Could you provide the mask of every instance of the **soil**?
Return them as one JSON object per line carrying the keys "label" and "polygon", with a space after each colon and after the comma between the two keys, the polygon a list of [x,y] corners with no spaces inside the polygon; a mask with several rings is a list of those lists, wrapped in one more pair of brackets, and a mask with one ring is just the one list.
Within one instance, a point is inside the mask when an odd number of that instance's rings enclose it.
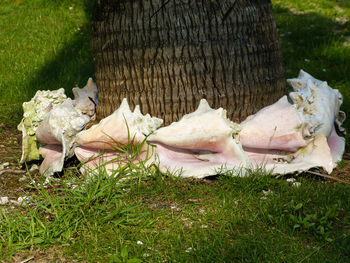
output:
{"label": "soil", "polygon": [[49,263],[53,262],[57,263],[74,262],[78,262],[74,260],[69,260],[64,257],[62,250],[60,247],[53,246],[52,248],[42,249],[37,248],[35,249],[31,249],[28,251],[19,252],[14,255],[9,259],[5,261],[0,261],[2,263],[14,263],[12,262],[21,263]]}
{"label": "soil", "polygon": [[[23,195],[25,188],[24,183],[20,180],[25,174],[25,170],[19,165],[19,161],[21,156],[21,149],[19,145],[19,140],[21,137],[21,133],[14,127],[10,127],[5,124],[0,124],[0,166],[5,165],[6,167],[0,170],[0,197],[17,197]],[[8,163],[8,165],[5,164]]]}

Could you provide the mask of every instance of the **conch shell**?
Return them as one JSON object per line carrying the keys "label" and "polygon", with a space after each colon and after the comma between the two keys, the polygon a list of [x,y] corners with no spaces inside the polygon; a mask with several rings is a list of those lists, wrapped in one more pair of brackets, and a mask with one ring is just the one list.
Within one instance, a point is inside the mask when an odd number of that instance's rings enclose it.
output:
{"label": "conch shell", "polygon": [[[82,163],[84,171],[98,171],[102,169],[111,175],[128,162],[150,164],[157,163],[162,173],[170,172],[185,177],[201,178],[230,170],[236,170],[238,175],[244,175],[246,169],[262,166],[276,174],[297,173],[316,167],[321,167],[330,174],[342,157],[345,147],[345,139],[337,135],[337,131],[346,132],[341,126],[346,114],[340,110],[343,99],[339,91],[331,88],[327,83],[316,79],[301,69],[298,78],[288,80],[294,91],[249,117],[239,125],[229,120],[224,109],[212,109],[206,100],[202,99],[197,110],[182,117],[180,121],[159,129],[164,120],[142,114],[138,105],[132,113],[125,98],[114,113],[87,130],[81,131],[89,121],[95,119],[95,109],[98,102],[96,85],[90,78],[83,89],[73,88],[74,100],[67,99],[62,89],[55,91],[39,91],[31,101],[23,104],[25,114],[18,128],[23,131],[23,150],[21,162],[39,158],[39,152],[45,158],[39,170],[47,176],[62,169],[64,160],[75,154]],[[37,141],[46,144],[38,150]]]}
{"label": "conch shell", "polygon": [[72,90],[74,97],[73,104],[74,108],[83,114],[89,116],[90,120],[92,121],[96,119],[96,106],[98,105],[97,88],[97,87],[92,78],[89,78],[85,87],[81,89],[77,87],[73,88]]}
{"label": "conch shell", "polygon": [[[24,114],[21,123],[17,126],[22,133],[22,154],[20,162],[22,163],[33,160],[38,160],[41,154],[45,159],[40,167],[40,172],[46,175],[51,175],[54,173],[62,170],[64,160],[73,155],[74,141],[75,134],[83,129],[87,123],[95,118],[95,109],[98,102],[97,93],[97,87],[90,77],[87,84],[83,89],[73,88],[74,100],[68,99],[64,92],[63,88],[52,91],[37,91],[34,97],[28,102],[23,103]],[[40,143],[47,144],[39,149]]]}
{"label": "conch shell", "polygon": [[71,99],[67,99],[66,101],[53,108],[47,115],[36,131],[36,137],[39,142],[46,144],[46,145],[39,148],[39,152],[45,158],[40,167],[40,173],[49,176],[62,170],[64,161],[74,155],[75,139],[76,134],[81,131],[90,120],[90,119],[87,115],[83,115],[74,108]]}
{"label": "conch shell", "polygon": [[341,123],[345,118],[345,114],[339,111],[342,101],[342,97],[338,90],[331,89],[326,83],[316,79],[307,73],[301,70],[298,78],[287,80],[295,90],[289,95],[293,103],[289,102],[286,95],[274,104],[264,108],[241,123],[242,130],[239,135],[243,148],[256,166],[264,165],[268,169],[281,174],[298,172],[302,172],[314,167],[322,167],[326,172],[331,173],[337,162],[340,161],[345,148],[345,139],[338,136],[335,130],[334,124],[337,121],[338,128],[341,128]]}
{"label": "conch shell", "polygon": [[39,160],[40,155],[35,134],[37,129],[45,117],[54,106],[62,103],[67,99],[63,88],[57,90],[51,91],[37,91],[34,97],[28,102],[23,102],[23,109],[24,113],[21,121],[18,126],[18,130],[22,132],[22,153],[20,163],[27,162],[33,160]]}
{"label": "conch shell", "polygon": [[295,152],[298,148],[307,146],[307,137],[311,135],[309,131],[306,127],[306,123],[301,120],[295,106],[288,102],[287,96],[283,96],[277,102],[262,109],[255,114],[247,117],[240,125],[242,130],[240,131],[239,136],[240,141],[245,148],[254,149],[270,149]]}
{"label": "conch shell", "polygon": [[340,126],[345,117],[345,113],[339,111],[343,100],[342,96],[339,91],[328,86],[327,82],[318,80],[313,77],[309,74],[301,70],[298,77],[294,79],[288,79],[287,82],[293,87],[294,91],[289,94],[289,96],[295,104],[300,118],[305,123],[307,123],[312,134],[317,133],[323,134],[324,136],[329,137],[332,131],[335,121],[337,121]]}
{"label": "conch shell", "polygon": [[[134,161],[137,162],[141,160],[151,162],[151,155],[146,153],[151,153],[151,148],[145,142],[145,138],[162,124],[163,120],[158,118],[152,117],[148,114],[143,116],[138,105],[135,108],[133,113],[130,109],[126,99],[124,98],[119,108],[111,115],[100,121],[100,123],[88,129],[83,131],[78,134],[76,140],[79,145],[74,151],[78,159],[85,164],[85,168],[94,169],[99,168],[100,164],[107,164],[106,168],[107,172],[111,173],[126,161],[128,161],[130,156],[126,156],[127,148],[132,148],[131,144],[140,145],[139,154]],[[134,153],[127,153],[132,155]]]}
{"label": "conch shell", "polygon": [[249,166],[250,162],[243,150],[240,143],[234,137],[240,129],[238,125],[230,121],[226,116],[226,111],[221,108],[215,110],[210,107],[205,99],[202,99],[197,110],[194,112],[183,116],[181,120],[173,123],[169,126],[160,129],[156,131],[148,137],[147,142],[157,146],[156,150],[160,169],[163,172],[179,173],[180,176],[201,178],[212,175],[216,175],[220,171],[231,169],[239,170],[240,167]]}

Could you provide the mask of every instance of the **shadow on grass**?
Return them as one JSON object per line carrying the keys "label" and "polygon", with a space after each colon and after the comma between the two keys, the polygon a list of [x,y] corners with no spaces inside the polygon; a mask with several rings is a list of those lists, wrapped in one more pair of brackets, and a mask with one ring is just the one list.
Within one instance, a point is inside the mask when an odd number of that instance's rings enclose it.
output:
{"label": "shadow on grass", "polygon": [[[73,38],[61,49],[57,51],[55,57],[49,61],[24,83],[24,89],[26,93],[22,95],[24,100],[27,101],[35,95],[36,91],[41,90],[54,90],[60,88],[64,88],[68,97],[72,97],[72,88],[77,86],[81,87],[85,86],[89,77],[94,77],[94,67],[91,46],[91,18],[92,14],[93,0],[84,0],[85,11],[88,22],[82,26],[75,34]],[[18,124],[23,114],[21,102],[8,103],[0,105],[0,122],[6,123],[9,125],[14,126]],[[58,6],[62,4],[59,0],[51,0],[50,7],[53,4]]]}
{"label": "shadow on grass", "polygon": [[[332,88],[339,89],[345,99],[341,109],[345,112],[347,116],[350,116],[350,42],[346,36],[350,36],[350,22],[345,20],[342,21],[329,18],[315,12],[311,12],[305,13],[301,11],[287,9],[278,4],[274,4],[274,9],[277,26],[281,40],[282,49],[286,78],[292,78],[297,76],[300,69],[304,70],[320,80],[327,81]],[[350,129],[350,119],[345,121],[344,126],[349,132]],[[349,141],[350,137],[347,137],[347,149],[350,147]]]}
{"label": "shadow on grass", "polygon": [[[71,89],[76,86],[82,87],[85,86],[87,79],[94,76],[94,66],[92,57],[91,42],[91,22],[93,4],[93,0],[84,0],[86,16],[88,19],[88,23],[83,26],[75,35],[69,43],[65,47],[58,51],[56,57],[42,68],[28,83],[27,88],[29,89],[36,86],[36,90],[53,90],[61,87],[65,88],[67,96],[72,96]],[[60,5],[62,1],[54,0],[50,0],[55,4]]]}
{"label": "shadow on grass", "polygon": [[54,60],[47,64],[28,82],[27,87],[29,89],[35,86],[37,90],[52,90],[64,87],[68,96],[72,95],[71,89],[76,86],[82,87],[85,86],[87,79],[94,76],[94,67],[92,58],[90,34],[90,29],[89,32],[83,32],[83,34],[76,35],[72,41],[61,50],[58,53]]}

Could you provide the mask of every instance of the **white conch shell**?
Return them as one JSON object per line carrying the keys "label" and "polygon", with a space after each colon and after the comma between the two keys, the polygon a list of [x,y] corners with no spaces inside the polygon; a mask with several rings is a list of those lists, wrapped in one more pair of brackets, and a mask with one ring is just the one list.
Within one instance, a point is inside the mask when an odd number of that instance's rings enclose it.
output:
{"label": "white conch shell", "polygon": [[38,160],[40,156],[35,135],[36,130],[50,110],[56,105],[60,104],[67,99],[63,88],[51,91],[37,91],[34,97],[28,102],[23,102],[23,112],[24,110],[23,118],[18,126],[18,130],[22,131],[22,153],[20,163],[33,160]]}
{"label": "white conch shell", "polygon": [[287,81],[293,88],[295,92],[291,92],[289,95],[297,107],[300,119],[309,126],[311,133],[320,133],[327,137],[329,137],[332,131],[334,123],[338,118],[340,113],[342,121],[338,120],[339,125],[345,118],[345,112],[338,113],[343,100],[342,96],[339,91],[328,86],[327,82],[318,80],[313,77],[309,74],[301,70],[298,77],[294,79],[288,79]]}
{"label": "white conch shell", "polygon": [[63,167],[64,160],[73,156],[74,155],[75,137],[78,132],[81,131],[90,120],[88,116],[82,114],[74,108],[71,99],[68,99],[64,102],[54,107],[47,115],[36,131],[36,137],[39,142],[47,144],[39,149],[39,150],[45,159],[44,160],[40,167],[41,174],[45,174],[46,176],[53,175],[53,173],[61,171]]}
{"label": "white conch shell", "polygon": [[226,118],[226,111],[221,108],[215,110],[210,107],[205,99],[202,99],[197,110],[194,112],[183,116],[181,120],[173,123],[169,126],[160,129],[151,134],[146,141],[157,146],[156,150],[159,160],[159,167],[162,172],[169,171],[173,173],[179,172],[182,177],[193,177],[200,178],[217,174],[219,170],[222,171],[228,169],[238,169],[250,163],[239,142],[232,137],[239,131],[239,125],[232,122]]}
{"label": "white conch shell", "polygon": [[292,87],[294,91],[298,91],[303,90],[307,87],[307,83],[309,79],[310,80],[314,83],[313,84],[317,86],[322,84],[324,81],[319,80],[315,78],[308,73],[304,71],[301,69],[297,78],[287,79],[288,85],[289,83]]}
{"label": "white conch shell", "polygon": [[91,121],[95,120],[96,118],[96,106],[98,105],[97,88],[97,87],[92,78],[89,78],[85,87],[81,89],[77,87],[73,88],[72,90],[74,97],[73,104],[76,110],[80,111],[81,113],[86,115],[90,117]]}
{"label": "white conch shell", "polygon": [[115,112],[87,130],[80,132],[77,136],[76,142],[80,145],[75,149],[75,153],[78,159],[83,162],[91,168],[98,167],[100,164],[112,159],[117,158],[116,162],[111,161],[106,169],[111,170],[115,169],[122,163],[118,161],[123,153],[118,151],[115,147],[124,147],[121,145],[129,145],[132,143],[138,145],[143,143],[142,152],[140,159],[145,158],[144,153],[149,150],[145,140],[146,136],[148,135],[158,128],[163,122],[163,120],[158,118],[152,117],[148,114],[144,115],[143,116],[138,105],[135,107],[134,112],[131,111],[127,102],[126,98],[124,98],[119,108]]}

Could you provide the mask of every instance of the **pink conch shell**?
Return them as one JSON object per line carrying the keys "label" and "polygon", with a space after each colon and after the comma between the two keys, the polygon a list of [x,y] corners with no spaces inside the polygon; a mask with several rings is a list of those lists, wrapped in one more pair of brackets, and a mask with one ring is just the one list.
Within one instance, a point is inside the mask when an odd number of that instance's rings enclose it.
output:
{"label": "pink conch shell", "polygon": [[345,138],[343,137],[338,136],[338,135],[334,127],[333,128],[331,135],[328,137],[327,142],[331,152],[333,163],[333,167],[335,167],[337,162],[341,161],[342,160],[342,156],[345,150]]}
{"label": "pink conch shell", "polygon": [[322,167],[327,173],[331,173],[335,166],[332,155],[331,151],[327,142],[327,138],[321,134],[317,134],[315,138],[305,147],[300,149],[296,152],[289,155],[291,157],[291,161],[284,161],[284,157],[274,162],[267,162],[265,168],[269,171],[271,170],[273,174],[277,174],[298,173],[303,172],[315,167]]}
{"label": "pink conch shell", "polygon": [[86,115],[90,117],[91,121],[95,120],[96,118],[96,106],[98,105],[97,88],[97,87],[92,78],[89,78],[85,87],[81,89],[77,87],[72,89],[72,90],[74,97],[73,104],[76,110],[80,111],[81,113]]}
{"label": "pink conch shell", "polygon": [[54,107],[47,115],[36,131],[36,137],[39,142],[46,144],[39,149],[40,154],[45,158],[40,167],[40,172],[46,176],[53,175],[53,173],[61,171],[63,167],[64,160],[73,156],[74,155],[75,139],[75,135],[84,128],[86,124],[90,121],[89,117],[78,112],[73,106],[71,99],[68,99],[64,102]]}
{"label": "pink conch shell", "polygon": [[173,173],[179,172],[182,177],[193,177],[200,178],[217,174],[218,170],[235,169],[239,169],[250,164],[249,160],[238,141],[232,137],[239,131],[239,126],[226,118],[226,111],[221,108],[215,110],[210,107],[206,100],[202,99],[198,108],[195,112],[183,116],[181,120],[173,123],[169,126],[160,129],[151,134],[147,140],[150,144],[154,144],[157,146],[156,150],[160,169],[163,173],[169,171]]}
{"label": "pink conch shell", "polygon": [[241,128],[242,128],[239,134],[239,138],[244,148],[269,149],[291,151],[296,151],[298,148],[307,146],[307,142],[305,138],[309,133],[306,128],[306,124],[301,121],[294,105],[290,104],[287,99],[287,96],[283,96],[280,100],[273,104],[262,109],[254,115],[249,116],[247,119],[240,124]]}
{"label": "pink conch shell", "polygon": [[123,100],[119,108],[111,115],[100,121],[100,123],[91,127],[90,129],[80,132],[77,136],[76,140],[79,145],[75,150],[75,154],[80,161],[85,163],[86,166],[92,169],[96,168],[101,164],[107,164],[106,168],[109,172],[117,168],[124,162],[128,160],[123,151],[118,151],[116,147],[124,148],[128,145],[133,144],[138,145],[142,144],[142,148],[140,150],[141,155],[137,157],[143,160],[147,157],[147,161],[151,161],[150,156],[147,156],[151,151],[152,147],[148,147],[145,142],[145,138],[162,124],[163,120],[153,117],[148,114],[144,115],[141,114],[139,106],[136,106],[134,112],[131,111],[126,99]]}
{"label": "pink conch shell", "polygon": [[289,103],[286,96],[282,97],[279,101],[274,104],[264,108],[254,115],[250,116],[241,123],[242,131],[238,134],[244,149],[256,167],[263,165],[269,169],[273,169],[273,173],[289,173],[305,171],[313,167],[321,167],[330,174],[338,161],[340,161],[345,148],[345,140],[337,135],[334,126],[334,122],[338,122],[337,127],[339,129],[342,122],[345,118],[345,114],[338,111],[342,102],[342,97],[338,90],[334,90],[328,86],[326,82],[319,81],[303,71],[301,71],[298,79],[292,79],[287,81],[294,87],[295,92],[290,93],[293,104]]}

